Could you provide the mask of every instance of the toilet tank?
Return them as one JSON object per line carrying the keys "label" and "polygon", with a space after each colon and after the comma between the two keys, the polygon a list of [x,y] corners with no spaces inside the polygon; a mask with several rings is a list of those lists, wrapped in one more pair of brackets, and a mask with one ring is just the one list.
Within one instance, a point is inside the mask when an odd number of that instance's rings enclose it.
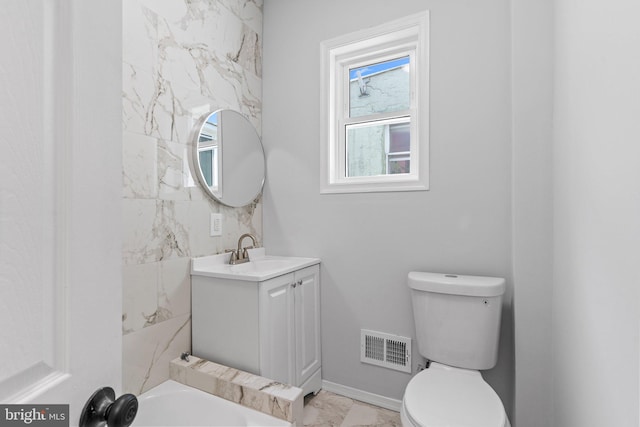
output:
{"label": "toilet tank", "polygon": [[506,281],[502,278],[458,275],[421,272],[409,272],[408,283],[411,293],[418,348],[420,354],[429,360],[456,367],[478,370],[489,369],[495,366],[497,360],[503,295]]}

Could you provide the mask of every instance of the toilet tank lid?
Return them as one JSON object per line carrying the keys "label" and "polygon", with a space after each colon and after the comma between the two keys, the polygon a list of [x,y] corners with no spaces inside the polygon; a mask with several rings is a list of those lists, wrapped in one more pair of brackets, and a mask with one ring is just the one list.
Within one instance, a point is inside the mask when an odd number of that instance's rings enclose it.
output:
{"label": "toilet tank lid", "polygon": [[422,291],[454,295],[459,295],[485,297],[501,296],[505,290],[505,278],[478,276],[472,276],[423,272],[410,272],[408,276],[408,284],[410,288]]}

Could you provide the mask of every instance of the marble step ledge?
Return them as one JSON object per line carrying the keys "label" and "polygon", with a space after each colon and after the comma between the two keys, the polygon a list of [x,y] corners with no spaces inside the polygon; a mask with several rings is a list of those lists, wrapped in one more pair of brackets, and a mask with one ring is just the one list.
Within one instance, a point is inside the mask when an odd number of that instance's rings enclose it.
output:
{"label": "marble step ledge", "polygon": [[304,398],[302,389],[222,365],[193,356],[189,356],[189,362],[178,358],[170,362],[170,378],[175,381],[256,410],[289,422],[298,426],[303,426],[303,406]]}

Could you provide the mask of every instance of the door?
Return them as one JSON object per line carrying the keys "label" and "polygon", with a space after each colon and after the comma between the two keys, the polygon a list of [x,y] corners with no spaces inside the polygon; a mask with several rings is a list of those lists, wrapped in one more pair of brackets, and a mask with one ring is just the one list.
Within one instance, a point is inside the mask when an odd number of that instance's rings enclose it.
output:
{"label": "door", "polygon": [[0,15],[0,91],[3,95],[0,104],[0,336],[0,403],[70,404],[70,425],[76,425],[84,403],[97,388],[108,385],[120,392],[121,384],[121,162],[121,3],[92,0],[5,0]]}
{"label": "door", "polygon": [[283,383],[296,385],[295,367],[294,318],[294,274],[287,274],[260,283],[260,360],[261,370],[260,375]]}
{"label": "door", "polygon": [[295,272],[296,287],[295,292],[295,314],[296,354],[296,383],[300,386],[306,381],[320,368],[321,362],[320,325],[320,293],[319,266],[315,265]]}

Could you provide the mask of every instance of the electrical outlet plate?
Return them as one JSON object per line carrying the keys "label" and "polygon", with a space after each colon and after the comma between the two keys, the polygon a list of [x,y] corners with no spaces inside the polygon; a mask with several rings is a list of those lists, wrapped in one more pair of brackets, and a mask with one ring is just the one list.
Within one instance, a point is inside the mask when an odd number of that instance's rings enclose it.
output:
{"label": "electrical outlet plate", "polygon": [[222,234],[222,214],[218,213],[212,213],[210,219],[210,236],[221,236]]}

